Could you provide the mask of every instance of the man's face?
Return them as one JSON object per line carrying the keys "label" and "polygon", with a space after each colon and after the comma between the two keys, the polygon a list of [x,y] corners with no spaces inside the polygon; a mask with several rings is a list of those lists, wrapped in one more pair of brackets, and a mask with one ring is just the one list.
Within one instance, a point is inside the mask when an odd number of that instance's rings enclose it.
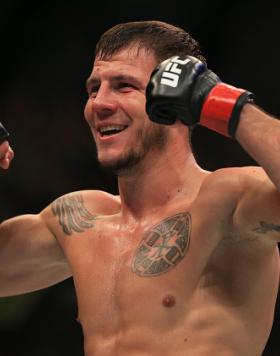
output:
{"label": "man's face", "polygon": [[85,109],[85,117],[90,127],[96,143],[98,158],[101,165],[118,173],[124,172],[132,168],[150,152],[157,150],[162,149],[166,140],[166,127],[151,122],[146,114],[145,107],[146,102],[145,91],[151,73],[157,63],[153,55],[143,49],[140,50],[135,47],[130,47],[105,60],[96,59],[94,65],[93,70],[88,80],[87,86],[89,97]]}

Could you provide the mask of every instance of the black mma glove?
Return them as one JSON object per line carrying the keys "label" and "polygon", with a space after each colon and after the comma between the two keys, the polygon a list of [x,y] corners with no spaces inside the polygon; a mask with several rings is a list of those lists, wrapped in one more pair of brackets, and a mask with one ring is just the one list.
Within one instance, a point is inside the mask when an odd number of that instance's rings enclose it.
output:
{"label": "black mma glove", "polygon": [[191,56],[182,57],[174,56],[164,61],[158,65],[152,73],[146,91],[146,110],[151,120],[158,123],[170,125],[178,119],[188,126],[192,126],[196,124],[200,124],[220,133],[226,136],[234,137],[238,123],[241,109],[246,102],[253,102],[253,94],[247,91],[222,83],[219,77],[213,72],[206,67],[206,65],[196,58]]}
{"label": "black mma glove", "polygon": [[2,124],[0,121],[0,143],[4,141],[9,137],[9,133],[8,132]]}

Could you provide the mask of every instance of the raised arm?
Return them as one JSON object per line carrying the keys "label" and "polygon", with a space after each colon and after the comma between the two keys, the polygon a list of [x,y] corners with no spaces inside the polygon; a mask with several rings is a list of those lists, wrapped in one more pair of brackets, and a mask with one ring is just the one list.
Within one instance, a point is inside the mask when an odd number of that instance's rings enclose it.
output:
{"label": "raised arm", "polygon": [[260,165],[265,171],[279,191],[280,191],[280,120],[269,115],[259,108],[249,104],[244,106],[240,114],[240,118],[236,133],[236,139],[241,145]]}
{"label": "raised arm", "polygon": [[[147,89],[147,112],[151,120],[163,124],[173,124],[177,118],[188,127],[199,124],[226,136],[236,139],[261,167],[252,167],[239,171],[240,198],[237,203],[234,218],[235,227],[241,231],[260,236],[265,235],[271,237],[266,241],[280,242],[280,121],[269,115],[254,104],[254,96],[251,92],[223,83],[217,75],[210,70],[199,60],[190,56],[183,58],[174,56],[159,64],[152,74]],[[227,169],[220,174],[231,174]],[[165,78],[176,78],[173,81]]]}
{"label": "raised arm", "polygon": [[240,114],[240,118],[236,133],[236,139],[241,145],[260,165],[264,169],[247,169],[247,179],[243,180],[245,186],[244,193],[240,200],[235,216],[235,221],[238,226],[245,226],[247,230],[259,235],[263,238],[266,236],[270,237],[273,241],[280,242],[280,121],[269,115],[254,105],[245,105]]}
{"label": "raised arm", "polygon": [[[20,294],[40,289],[54,284],[65,279],[71,275],[68,265],[61,248],[58,242],[48,226],[48,222],[52,216],[50,208],[47,208],[38,215],[24,215],[9,219],[0,224],[0,296],[6,296]],[[7,170],[13,158],[14,154],[7,140],[7,132],[0,122],[0,167]]]}
{"label": "raised arm", "polygon": [[38,215],[24,215],[12,218],[5,221],[0,225],[0,296],[6,296],[20,294],[44,288],[57,283],[69,277],[71,273],[61,247],[47,226],[46,222],[50,213],[48,208]]}

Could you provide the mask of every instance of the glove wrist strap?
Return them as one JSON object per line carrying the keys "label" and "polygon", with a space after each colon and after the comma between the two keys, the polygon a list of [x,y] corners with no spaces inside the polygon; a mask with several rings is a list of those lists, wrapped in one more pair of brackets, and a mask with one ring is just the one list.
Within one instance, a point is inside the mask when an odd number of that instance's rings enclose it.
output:
{"label": "glove wrist strap", "polygon": [[208,94],[203,105],[200,116],[200,124],[225,136],[233,138],[235,137],[235,133],[239,122],[241,110],[245,103],[249,102],[253,103],[253,94],[243,89],[233,87],[224,83],[219,83]]}

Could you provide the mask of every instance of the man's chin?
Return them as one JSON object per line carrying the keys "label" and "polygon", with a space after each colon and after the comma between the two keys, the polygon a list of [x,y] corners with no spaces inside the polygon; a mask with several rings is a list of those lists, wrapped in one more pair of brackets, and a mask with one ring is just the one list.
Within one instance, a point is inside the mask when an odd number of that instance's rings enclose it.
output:
{"label": "man's chin", "polygon": [[140,163],[145,157],[148,153],[156,151],[161,152],[164,148],[166,144],[167,140],[167,135],[165,127],[156,124],[147,132],[146,136],[140,129],[136,136],[135,142],[140,142],[140,144],[136,144],[136,147],[127,150],[123,152],[118,156],[112,156],[100,154],[98,156],[98,160],[101,167],[110,172],[117,174],[118,176],[125,175],[130,175],[136,173]]}
{"label": "man's chin", "polygon": [[99,159],[98,161],[100,166],[105,170],[111,173],[113,173],[117,175],[123,175],[129,173],[136,167],[139,162],[141,158],[141,157],[134,155],[130,155],[128,156],[113,160],[105,160]]}

